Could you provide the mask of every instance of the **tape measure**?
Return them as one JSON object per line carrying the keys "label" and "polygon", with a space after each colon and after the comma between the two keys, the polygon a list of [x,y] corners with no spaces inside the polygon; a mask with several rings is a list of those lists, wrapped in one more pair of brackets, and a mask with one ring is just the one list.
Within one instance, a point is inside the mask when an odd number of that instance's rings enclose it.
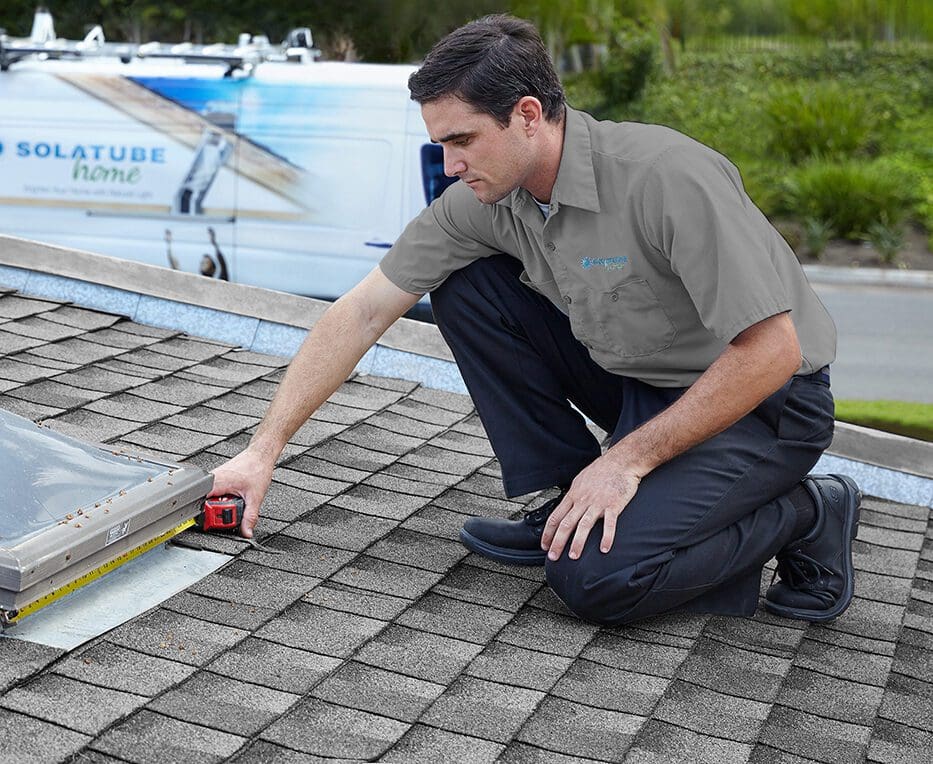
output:
{"label": "tape measure", "polygon": [[60,587],[17,609],[9,610],[0,609],[0,624],[4,627],[12,625],[57,600],[99,578],[161,544],[185,530],[195,525],[195,518],[190,518],[150,540],[122,554]]}

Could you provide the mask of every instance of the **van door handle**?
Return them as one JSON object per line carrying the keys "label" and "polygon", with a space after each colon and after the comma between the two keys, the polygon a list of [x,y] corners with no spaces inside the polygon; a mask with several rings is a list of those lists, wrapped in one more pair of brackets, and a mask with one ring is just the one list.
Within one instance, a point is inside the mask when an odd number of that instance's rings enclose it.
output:
{"label": "van door handle", "polygon": [[365,244],[366,246],[387,249],[392,247],[394,243],[377,240],[366,241]]}

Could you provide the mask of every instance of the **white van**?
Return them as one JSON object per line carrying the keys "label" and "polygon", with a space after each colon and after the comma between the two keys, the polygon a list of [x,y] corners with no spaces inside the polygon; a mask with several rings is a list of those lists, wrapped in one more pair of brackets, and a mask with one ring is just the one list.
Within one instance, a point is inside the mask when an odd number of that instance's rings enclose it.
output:
{"label": "white van", "polygon": [[412,66],[315,62],[308,30],[296,30],[280,50],[272,48],[265,39],[242,36],[238,46],[132,46],[104,43],[98,27],[82,42],[0,39],[0,232],[314,297],[334,298],[346,291],[374,266],[411,218],[447,185],[440,148],[430,143],[417,105],[409,99],[407,82]]}

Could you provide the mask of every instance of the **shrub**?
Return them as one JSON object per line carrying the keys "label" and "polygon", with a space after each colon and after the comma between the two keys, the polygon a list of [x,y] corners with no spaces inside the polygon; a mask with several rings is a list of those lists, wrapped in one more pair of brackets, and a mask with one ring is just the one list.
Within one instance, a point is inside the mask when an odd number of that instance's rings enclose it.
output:
{"label": "shrub", "polygon": [[871,224],[879,222],[892,227],[899,224],[910,211],[914,191],[903,175],[890,171],[889,167],[875,163],[854,161],[835,163],[819,160],[800,168],[789,177],[786,185],[789,204],[795,215],[802,220],[809,218],[825,221],[837,237],[856,239],[867,234]]}
{"label": "shrub", "polygon": [[811,257],[815,259],[819,259],[824,251],[833,233],[832,226],[825,221],[817,218],[809,217],[803,220],[804,238],[807,249]]}
{"label": "shrub", "polygon": [[836,157],[847,157],[868,151],[878,140],[874,113],[865,98],[832,82],[822,82],[778,87],[764,106],[766,126],[770,134],[769,149],[773,155],[787,158],[795,164],[813,156]]}
{"label": "shrub", "polygon": [[637,100],[642,94],[655,64],[658,43],[654,35],[650,31],[635,23],[629,23],[620,27],[613,35],[606,58],[596,76],[596,83],[602,93],[606,106],[623,106]]}
{"label": "shrub", "polygon": [[898,254],[904,245],[904,231],[902,225],[888,225],[884,222],[878,220],[869,226],[866,234],[866,238],[880,255],[882,262],[893,265]]}

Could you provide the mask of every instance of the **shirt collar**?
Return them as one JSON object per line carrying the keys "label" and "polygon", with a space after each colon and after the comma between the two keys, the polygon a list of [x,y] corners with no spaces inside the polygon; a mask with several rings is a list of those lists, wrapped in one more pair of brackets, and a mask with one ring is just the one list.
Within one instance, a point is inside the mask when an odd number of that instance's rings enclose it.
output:
{"label": "shirt collar", "polygon": [[[600,208],[593,161],[590,132],[583,113],[567,106],[566,110],[564,140],[557,177],[551,197],[551,204],[572,206],[594,212],[599,212]],[[519,210],[526,204],[534,205],[534,200],[526,190],[519,188],[497,203]]]}

